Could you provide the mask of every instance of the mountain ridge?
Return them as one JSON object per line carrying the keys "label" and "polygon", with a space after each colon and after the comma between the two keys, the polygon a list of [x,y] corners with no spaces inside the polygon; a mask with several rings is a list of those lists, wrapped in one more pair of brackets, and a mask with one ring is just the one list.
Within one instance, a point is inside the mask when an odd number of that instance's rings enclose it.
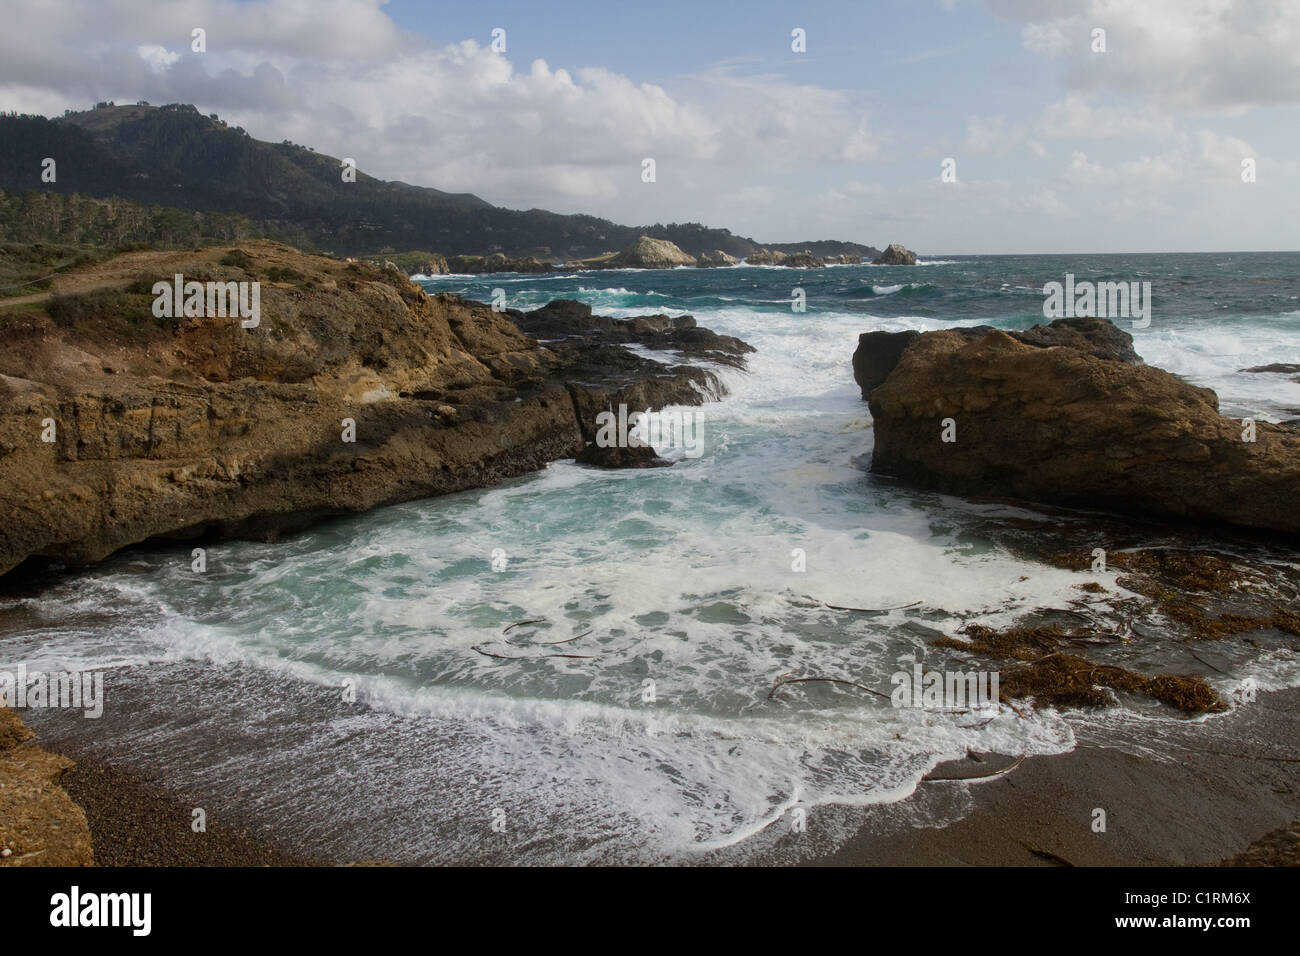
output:
{"label": "mountain ridge", "polygon": [[[550,260],[582,258],[625,248],[642,236],[670,241],[692,255],[719,250],[739,258],[763,248],[787,252],[808,250],[817,255],[876,255],[875,247],[837,240],[767,244],[697,223],[625,226],[591,215],[504,209],[474,195],[378,179],[357,169],[355,182],[342,182],[342,160],[286,140],[278,144],[260,140],[189,104],[116,106],[105,102],[88,111],[69,111],[57,118],[14,114],[0,115],[0,191],[50,191],[102,198],[120,198],[187,211],[246,215],[269,234],[303,233],[318,249],[338,255],[372,255],[427,248],[450,254],[533,256]],[[56,180],[50,184],[40,181],[44,158],[56,158]]]}

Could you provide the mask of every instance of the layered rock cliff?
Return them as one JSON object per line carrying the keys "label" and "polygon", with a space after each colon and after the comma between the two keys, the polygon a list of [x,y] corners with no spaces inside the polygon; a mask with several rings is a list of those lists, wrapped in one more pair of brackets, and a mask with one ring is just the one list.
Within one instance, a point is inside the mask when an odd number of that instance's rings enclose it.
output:
{"label": "layered rock cliff", "polygon": [[[668,367],[591,337],[542,346],[506,315],[451,295],[429,296],[395,271],[302,254],[284,245],[262,242],[192,253],[137,253],[62,287],[87,291],[54,297],[39,311],[0,311],[0,545],[0,574],[31,557],[90,563],[136,542],[230,536],[269,538],[331,515],[493,483],[581,453],[591,436],[593,411],[623,400],[637,408],[706,401],[722,392],[715,375],[696,364]],[[261,314],[257,327],[243,328],[239,317],[153,317],[151,285],[177,273],[187,280],[259,281]],[[686,355],[692,342],[670,343],[659,330],[629,325],[618,333],[623,342],[642,335]]]}

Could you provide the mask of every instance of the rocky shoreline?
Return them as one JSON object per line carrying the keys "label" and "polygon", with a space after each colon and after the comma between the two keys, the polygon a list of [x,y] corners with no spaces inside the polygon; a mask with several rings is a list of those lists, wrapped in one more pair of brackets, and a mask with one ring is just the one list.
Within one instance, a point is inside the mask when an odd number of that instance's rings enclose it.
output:
{"label": "rocky shoreline", "polygon": [[[641,236],[636,242],[619,252],[607,252],[598,256],[555,262],[545,261],[534,256],[508,256],[501,252],[485,255],[428,256],[421,262],[419,275],[512,273],[531,274],[562,272],[574,270],[705,268],[731,267],[740,264],[798,269],[821,268],[832,265],[856,265],[865,261],[865,257],[851,254],[816,255],[809,249],[791,252],[763,247],[740,258],[718,249],[708,250],[694,256],[670,241]],[[878,256],[871,260],[872,264],[912,266],[917,264],[917,254],[893,242]]]}
{"label": "rocky shoreline", "polygon": [[[269,540],[325,517],[492,484],[580,454],[595,439],[596,415],[624,404],[635,411],[716,400],[724,389],[708,363],[743,368],[747,344],[697,328],[691,318],[612,321],[570,302],[525,315],[444,294],[430,296],[395,271],[307,255],[277,243],[256,242],[186,254],[136,254],[138,278],[52,299],[45,311],[7,312],[0,368],[0,506],[7,519],[0,531],[0,575],[29,560],[91,564],[128,545],[241,537]],[[258,328],[243,329],[235,318],[153,319],[147,287],[163,272],[194,280],[260,281],[262,314]],[[631,342],[674,353],[683,361],[669,367],[623,348]]]}

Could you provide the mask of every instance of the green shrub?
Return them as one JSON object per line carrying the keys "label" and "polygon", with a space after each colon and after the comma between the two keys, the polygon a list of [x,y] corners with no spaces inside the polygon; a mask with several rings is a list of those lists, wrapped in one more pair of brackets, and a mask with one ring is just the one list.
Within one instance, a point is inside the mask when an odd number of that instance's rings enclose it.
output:
{"label": "green shrub", "polygon": [[[154,298],[153,294],[125,290],[103,289],[88,292],[52,296],[45,305],[45,311],[57,325],[87,333],[99,333],[113,337],[135,340],[151,337],[174,328],[175,320],[169,317],[160,318],[153,315],[152,309]],[[131,288],[138,288],[144,280],[138,280]]]}
{"label": "green shrub", "polygon": [[252,258],[241,249],[232,249],[223,256],[219,263],[225,266],[240,268],[251,273],[255,271]]}
{"label": "green shrub", "polygon": [[291,268],[275,266],[269,269],[266,274],[267,278],[271,281],[276,282],[294,282],[306,279],[305,275]]}

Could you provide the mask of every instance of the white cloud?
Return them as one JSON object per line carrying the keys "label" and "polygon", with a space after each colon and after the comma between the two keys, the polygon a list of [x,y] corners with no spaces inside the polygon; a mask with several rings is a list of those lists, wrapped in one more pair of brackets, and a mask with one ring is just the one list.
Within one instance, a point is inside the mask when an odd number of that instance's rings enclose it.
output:
{"label": "white cloud", "polygon": [[1104,139],[1124,137],[1166,137],[1173,134],[1175,125],[1172,117],[1153,107],[1095,107],[1082,95],[1072,92],[1063,99],[1047,104],[1037,126],[1041,136],[1052,138],[1081,139]]}
{"label": "white cloud", "polygon": [[966,137],[961,147],[962,153],[979,154],[1002,152],[1023,138],[1024,132],[1023,127],[1011,127],[1004,116],[981,117],[972,114],[968,119]]}
{"label": "white cloud", "polygon": [[[183,0],[155,8],[126,0],[70,0],[81,33],[67,30],[65,20],[36,14],[31,5],[20,6],[0,43],[0,81],[18,93],[7,108],[81,108],[100,99],[192,102],[261,138],[308,143],[326,154],[354,156],[366,173],[450,190],[476,192],[497,203],[624,216],[696,218],[740,172],[753,179],[803,164],[859,164],[878,155],[881,143],[852,95],[773,75],[741,75],[733,65],[657,83],[639,83],[602,65],[552,65],[542,58],[523,66],[473,40],[438,46],[405,34],[388,19],[379,0],[272,0],[235,6],[228,0]],[[656,159],[659,181],[649,190],[639,179],[644,157]],[[207,53],[191,53],[189,35],[196,25],[206,29]]]}
{"label": "white cloud", "polygon": [[[1040,55],[1063,58],[1070,65],[1065,79],[1071,90],[1113,90],[1183,110],[1234,111],[1256,106],[1300,102],[1300,4],[1293,0],[1058,0],[1044,4],[1025,0],[985,0],[992,12],[1023,24],[1021,32],[1024,48]],[[1106,29],[1106,53],[1092,53],[1091,35],[1094,28]]]}
{"label": "white cloud", "polygon": [[144,62],[156,73],[162,73],[180,59],[180,54],[168,50],[164,47],[159,45],[142,45],[137,48],[137,53]]}

